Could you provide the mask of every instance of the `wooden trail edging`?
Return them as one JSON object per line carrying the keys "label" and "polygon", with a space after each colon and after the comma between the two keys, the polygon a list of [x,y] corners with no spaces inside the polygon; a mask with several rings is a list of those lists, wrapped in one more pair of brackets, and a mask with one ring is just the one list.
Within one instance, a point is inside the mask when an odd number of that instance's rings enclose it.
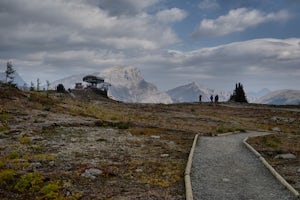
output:
{"label": "wooden trail edging", "polygon": [[192,164],[193,156],[195,148],[198,138],[198,134],[196,134],[194,138],[193,144],[190,151],[187,164],[185,171],[184,177],[185,181],[186,195],[186,200],[193,200],[193,194],[192,189],[190,176]]}

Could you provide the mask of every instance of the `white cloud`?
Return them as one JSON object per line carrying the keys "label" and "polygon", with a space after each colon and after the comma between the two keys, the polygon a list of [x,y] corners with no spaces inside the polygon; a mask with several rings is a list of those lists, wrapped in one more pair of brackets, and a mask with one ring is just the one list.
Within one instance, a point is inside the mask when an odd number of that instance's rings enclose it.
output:
{"label": "white cloud", "polygon": [[272,22],[284,21],[290,18],[289,12],[283,10],[275,13],[265,13],[259,10],[253,9],[242,8],[238,8],[230,11],[227,15],[220,16],[216,19],[203,19],[193,34],[195,37],[214,36],[221,36],[230,34],[236,32],[241,32],[246,30],[246,29],[254,27],[264,23]]}
{"label": "white cloud", "polygon": [[172,23],[183,20],[187,15],[187,13],[183,10],[176,8],[171,8],[173,9],[165,10],[161,11],[156,14],[157,19],[159,22],[168,23]]}
{"label": "white cloud", "polygon": [[203,10],[218,9],[220,6],[217,1],[218,0],[204,0],[202,1],[198,4],[198,7]]}
{"label": "white cloud", "polygon": [[300,73],[299,69],[300,61],[300,38],[292,38],[290,39],[258,39],[234,43],[208,48],[204,48],[189,52],[171,50],[150,55],[142,55],[137,59],[131,60],[135,65],[145,69],[149,68],[146,72],[155,74],[149,79],[160,85],[168,85],[168,89],[194,81],[202,83],[215,88],[231,89],[237,81],[244,82],[248,88],[260,89],[264,87],[271,89],[298,87],[300,78]]}
{"label": "white cloud", "polygon": [[[300,61],[300,39],[279,40],[271,39],[254,40],[229,44],[212,48],[205,48],[190,52],[178,51],[165,51],[169,46],[180,42],[172,27],[173,23],[179,22],[187,16],[186,12],[178,8],[162,9],[158,12],[154,10],[147,11],[157,4],[158,0],[143,1],[137,0],[125,0],[128,12],[109,7],[114,6],[111,0],[0,0],[0,66],[5,66],[6,60],[12,60],[18,72],[29,82],[37,78],[50,81],[73,74],[97,71],[104,68],[116,65],[132,65],[141,68],[142,72],[147,71],[147,79],[161,85],[175,86],[192,81],[202,81],[208,85],[218,84],[222,86],[224,82],[237,81],[235,77],[242,77],[246,80],[252,80],[257,82],[266,80],[262,72],[266,72],[279,79],[291,81],[300,79],[299,69]],[[238,9],[230,12],[229,14],[207,22],[212,28],[203,25],[197,32],[199,36],[225,34],[243,30],[267,22],[287,19],[289,15],[284,11],[273,13],[264,13],[258,10]]]}

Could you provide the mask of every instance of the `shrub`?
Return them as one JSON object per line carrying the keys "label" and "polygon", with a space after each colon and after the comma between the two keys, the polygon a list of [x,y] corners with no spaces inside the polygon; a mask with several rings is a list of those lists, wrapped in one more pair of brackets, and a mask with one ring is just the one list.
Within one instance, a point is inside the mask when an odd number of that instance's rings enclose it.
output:
{"label": "shrub", "polygon": [[220,126],[216,128],[216,132],[219,133],[224,133],[225,131],[223,126]]}
{"label": "shrub", "polygon": [[20,192],[34,192],[40,190],[40,186],[43,182],[44,178],[41,174],[37,173],[30,173],[22,176],[21,178],[17,183],[14,188],[16,190]]}
{"label": "shrub", "polygon": [[25,144],[29,144],[31,140],[30,139],[29,137],[24,137],[20,138],[20,143]]}
{"label": "shrub", "polygon": [[0,168],[4,166],[4,162],[0,160]]}
{"label": "shrub", "polygon": [[112,120],[114,121],[118,119],[116,116],[112,116],[111,119]]}
{"label": "shrub", "polygon": [[21,157],[19,152],[15,151],[14,151],[10,153],[9,152],[8,157],[10,159],[17,159]]}
{"label": "shrub", "polygon": [[49,184],[44,186],[40,191],[44,196],[43,195],[43,199],[58,199],[59,195],[60,186],[59,186],[58,182],[52,182],[54,183],[49,183]]}
{"label": "shrub", "polygon": [[8,129],[8,127],[6,126],[0,126],[0,132],[7,131]]}
{"label": "shrub", "polygon": [[10,169],[7,169],[0,171],[0,185],[5,182],[12,181],[14,180],[14,176],[16,175],[15,171]]}

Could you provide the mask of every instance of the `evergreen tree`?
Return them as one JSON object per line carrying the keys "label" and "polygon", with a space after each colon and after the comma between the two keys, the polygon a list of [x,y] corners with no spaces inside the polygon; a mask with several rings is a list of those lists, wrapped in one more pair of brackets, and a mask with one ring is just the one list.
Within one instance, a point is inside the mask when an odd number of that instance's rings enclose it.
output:
{"label": "evergreen tree", "polygon": [[244,91],[243,86],[241,83],[237,83],[239,84],[236,84],[235,91],[234,89],[233,93],[230,98],[230,101],[245,103],[248,103],[248,100],[247,102],[246,96]]}
{"label": "evergreen tree", "polygon": [[13,66],[11,62],[7,62],[7,68],[5,72],[6,76],[6,83],[10,84],[11,85],[14,79],[14,75],[15,71],[13,68]]}
{"label": "evergreen tree", "polygon": [[30,89],[30,91],[35,91],[35,86],[33,82],[31,82]]}
{"label": "evergreen tree", "polygon": [[59,84],[57,87],[57,92],[60,93],[64,93],[66,91],[64,85],[63,84]]}

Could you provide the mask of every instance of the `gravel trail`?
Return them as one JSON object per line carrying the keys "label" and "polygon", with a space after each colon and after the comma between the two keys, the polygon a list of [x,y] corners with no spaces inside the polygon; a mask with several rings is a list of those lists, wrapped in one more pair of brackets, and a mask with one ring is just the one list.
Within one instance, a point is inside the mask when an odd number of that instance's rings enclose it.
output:
{"label": "gravel trail", "polygon": [[251,132],[253,133],[236,134],[227,136],[215,137],[199,137],[197,145],[194,154],[191,172],[191,180],[193,191],[194,199],[199,200],[288,200],[295,199],[292,193],[279,183],[254,154],[248,150],[242,142],[248,136],[260,135],[263,133]]}

